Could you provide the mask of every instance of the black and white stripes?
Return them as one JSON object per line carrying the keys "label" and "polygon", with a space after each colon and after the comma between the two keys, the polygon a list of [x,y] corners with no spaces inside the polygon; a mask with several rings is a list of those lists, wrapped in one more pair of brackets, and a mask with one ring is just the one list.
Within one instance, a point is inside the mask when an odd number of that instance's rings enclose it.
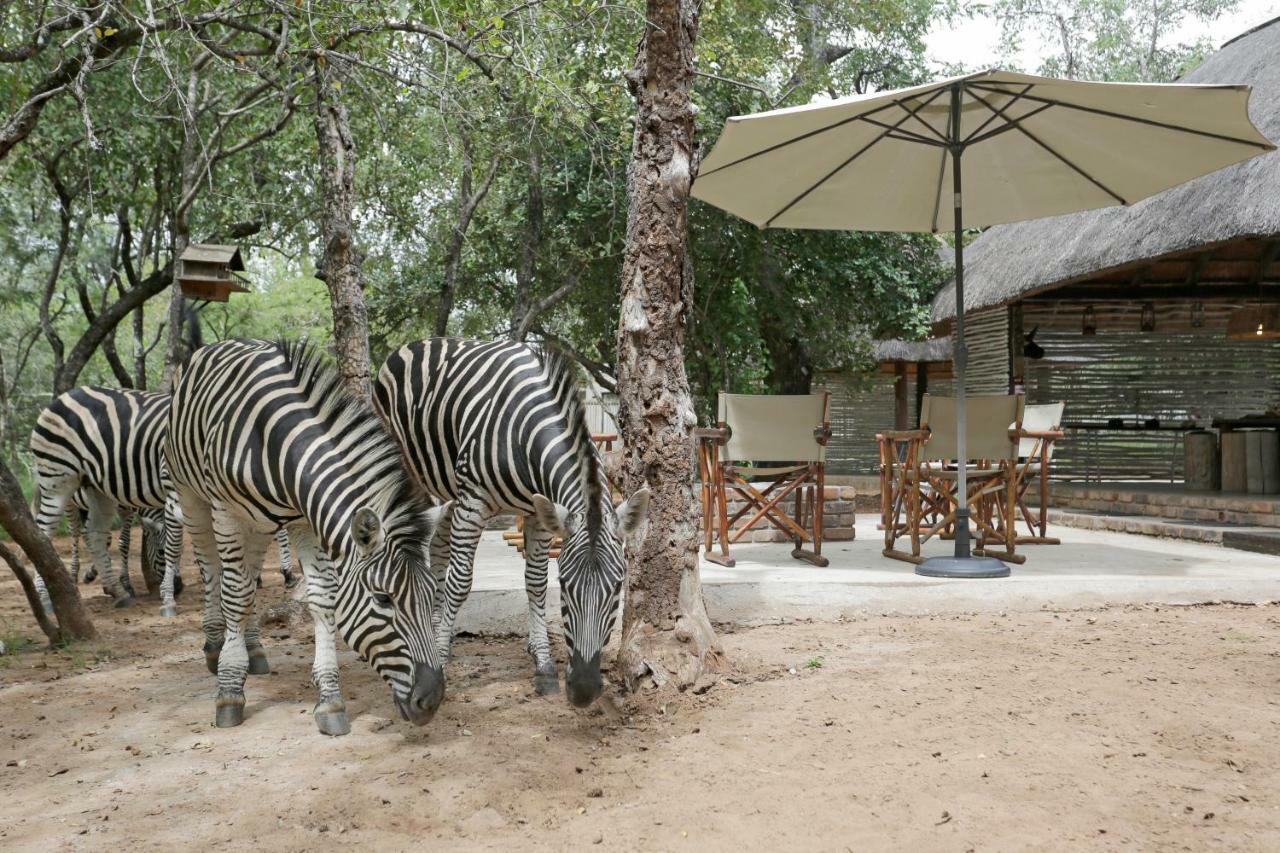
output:
{"label": "black and white stripes", "polygon": [[[140,391],[81,386],[59,395],[40,415],[29,442],[36,462],[38,501],[37,524],[49,536],[70,507],[85,510],[84,525],[85,538],[105,591],[122,607],[133,604],[133,594],[127,583],[127,562],[124,581],[117,575],[107,549],[110,527],[118,506],[131,510],[164,510],[171,489],[163,463],[163,444],[169,405],[169,395]],[[173,605],[173,583],[181,548],[181,526],[177,518],[169,514],[165,519],[166,604]],[[37,585],[44,598],[43,582],[37,576]]]}
{"label": "black and white stripes", "polygon": [[624,568],[622,541],[640,525],[648,509],[648,490],[641,490],[614,512],[597,451],[587,430],[575,376],[559,356],[520,343],[434,338],[404,346],[390,356],[380,370],[374,398],[402,445],[412,470],[434,498],[453,502],[447,541],[438,535],[431,561],[438,574],[447,554],[447,586],[437,619],[437,643],[446,658],[458,609],[471,590],[474,555],[486,519],[501,511],[525,514],[526,584],[529,602],[529,650],[535,661],[535,683],[542,692],[556,689],[558,676],[550,652],[545,615],[548,550],[553,536],[564,536],[559,564],[564,632],[570,655],[565,687],[573,704],[588,705],[601,692],[600,655],[615,621]]}
{"label": "black and white stripes", "polygon": [[433,512],[403,466],[401,452],[375,413],[342,390],[336,370],[306,346],[258,341],[225,341],[195,352],[174,393],[164,453],[205,582],[206,655],[218,675],[217,724],[236,725],[243,719],[245,673],[268,670],[253,611],[254,585],[271,532],[288,525],[306,575],[308,600],[316,625],[314,679],[321,694],[315,717],[322,732],[341,735],[350,729],[339,690],[334,630],[386,679],[403,714],[418,725],[429,721],[443,695],[443,672],[430,628],[435,589],[427,563],[427,548],[439,511]]}

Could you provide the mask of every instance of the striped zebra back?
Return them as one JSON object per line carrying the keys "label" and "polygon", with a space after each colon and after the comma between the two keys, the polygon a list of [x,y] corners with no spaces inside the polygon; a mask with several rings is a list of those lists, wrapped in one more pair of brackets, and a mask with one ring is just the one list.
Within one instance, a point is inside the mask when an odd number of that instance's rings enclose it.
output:
{"label": "striped zebra back", "polygon": [[46,486],[60,480],[98,489],[123,506],[134,508],[163,508],[170,487],[163,462],[163,445],[170,400],[169,395],[151,392],[84,386],[60,394],[39,416],[30,440],[39,480]]}
{"label": "striped zebra back", "polygon": [[574,512],[582,512],[586,505],[583,488],[586,483],[602,484],[598,454],[587,431],[581,395],[573,374],[558,355],[523,343],[449,338],[434,338],[405,345],[390,356],[380,370],[374,400],[400,442],[412,470],[432,496],[441,501],[456,499],[464,488],[486,499],[494,511],[533,512],[533,495],[543,494]]}

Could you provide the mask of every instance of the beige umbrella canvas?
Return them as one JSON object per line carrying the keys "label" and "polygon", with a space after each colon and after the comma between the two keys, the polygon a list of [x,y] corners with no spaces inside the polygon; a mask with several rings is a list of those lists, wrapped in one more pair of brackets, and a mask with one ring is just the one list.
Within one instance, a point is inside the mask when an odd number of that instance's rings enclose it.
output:
{"label": "beige umbrella canvas", "polygon": [[[702,160],[691,194],[764,228],[955,232],[956,302],[954,361],[958,402],[960,460],[964,459],[965,358],[962,230],[1107,206],[1130,204],[1207,173],[1275,149],[1248,119],[1248,86],[1103,83],[1061,80],[994,70],[899,90],[729,118],[713,150]],[[965,465],[957,472],[960,499],[954,557],[929,559],[916,568],[922,575],[979,577],[1008,575],[1008,569],[993,558],[973,558],[970,553]]]}

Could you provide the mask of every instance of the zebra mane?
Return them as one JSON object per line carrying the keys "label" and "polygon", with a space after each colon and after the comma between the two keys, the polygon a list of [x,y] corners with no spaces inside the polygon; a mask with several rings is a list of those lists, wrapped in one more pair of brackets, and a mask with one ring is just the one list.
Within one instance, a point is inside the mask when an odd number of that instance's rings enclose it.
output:
{"label": "zebra mane", "polygon": [[430,502],[410,475],[405,463],[402,449],[372,405],[353,394],[344,386],[335,365],[316,347],[305,339],[296,340],[280,339],[274,343],[284,357],[297,387],[308,397],[317,401],[315,414],[332,434],[369,432],[374,438],[361,461],[362,467],[375,471],[386,466],[390,473],[374,486],[379,498],[387,500],[383,520],[385,529],[426,547],[429,532],[423,519]]}
{"label": "zebra mane", "polygon": [[602,531],[604,522],[602,504],[604,497],[599,456],[594,446],[586,420],[586,413],[577,379],[577,375],[568,357],[559,349],[550,344],[544,344],[540,351],[541,360],[549,375],[553,377],[555,390],[564,401],[569,428],[574,437],[575,446],[580,447],[584,462],[583,470],[586,523],[590,543],[593,549]]}

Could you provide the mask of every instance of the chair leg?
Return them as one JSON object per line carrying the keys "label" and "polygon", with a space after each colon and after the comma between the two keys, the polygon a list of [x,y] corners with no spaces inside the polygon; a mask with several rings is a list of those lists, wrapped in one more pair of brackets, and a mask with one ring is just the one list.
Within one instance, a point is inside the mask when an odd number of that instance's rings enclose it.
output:
{"label": "chair leg", "polygon": [[729,554],[729,532],[726,491],[724,480],[724,470],[716,464],[714,487],[716,492],[718,532],[721,554],[707,553],[706,560],[730,568],[736,566],[736,561]]}
{"label": "chair leg", "polygon": [[[810,470],[804,476],[811,476],[815,479],[806,486],[797,489],[797,493],[805,490],[809,491],[808,502],[811,508],[813,546],[811,550],[803,548],[800,541],[796,540],[791,556],[796,559],[802,560],[818,567],[829,567],[829,560],[821,554],[823,523],[823,500],[824,478],[821,466],[810,466]],[[797,523],[804,526],[800,511],[801,501],[797,498]]]}

